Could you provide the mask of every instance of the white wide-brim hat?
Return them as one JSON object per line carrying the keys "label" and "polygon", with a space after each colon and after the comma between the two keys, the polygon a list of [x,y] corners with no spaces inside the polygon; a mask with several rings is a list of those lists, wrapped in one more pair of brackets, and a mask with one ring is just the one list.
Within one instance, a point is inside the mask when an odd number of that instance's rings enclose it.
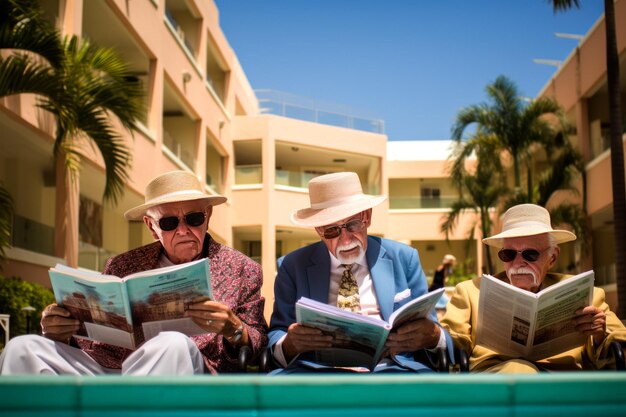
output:
{"label": "white wide-brim hat", "polygon": [[547,233],[553,236],[557,244],[575,240],[577,235],[566,230],[554,230],[551,225],[549,212],[543,207],[533,204],[521,204],[512,207],[507,210],[503,217],[503,227],[500,233],[482,240],[486,244],[498,248],[502,248],[504,243],[504,239],[518,237],[534,236]]}
{"label": "white wide-brim hat", "polygon": [[299,226],[320,227],[336,222],[371,208],[383,202],[387,196],[367,195],[363,193],[358,175],[353,172],[339,172],[315,177],[309,181],[309,189],[310,207],[298,210],[291,214],[291,222]]}
{"label": "white wide-brim hat", "polygon": [[206,200],[207,204],[212,206],[222,204],[227,200],[225,196],[207,194],[198,178],[193,173],[186,171],[171,171],[158,176],[149,182],[145,190],[145,203],[126,211],[124,215],[126,219],[133,220],[141,220],[148,209],[162,204],[198,200]]}

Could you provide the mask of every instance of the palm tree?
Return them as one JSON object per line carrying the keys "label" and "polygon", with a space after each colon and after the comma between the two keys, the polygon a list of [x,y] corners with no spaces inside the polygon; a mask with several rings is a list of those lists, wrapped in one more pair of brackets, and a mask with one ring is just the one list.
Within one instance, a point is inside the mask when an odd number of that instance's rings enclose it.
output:
{"label": "palm tree", "polygon": [[[0,57],[0,96],[29,92],[40,94],[39,106],[52,113],[56,121],[54,153],[58,171],[64,180],[57,184],[57,215],[67,210],[76,216],[56,216],[62,220],[73,219],[73,224],[62,224],[61,232],[57,226],[57,255],[65,257],[69,265],[76,266],[77,241],[78,181],[82,156],[81,150],[85,139],[99,151],[104,161],[106,176],[104,198],[116,202],[123,192],[123,186],[128,179],[130,152],[122,137],[116,130],[113,123],[115,118],[131,133],[138,128],[136,122],[142,114],[142,89],[131,79],[128,68],[111,49],[101,48],[75,36],[62,41],[58,32],[45,22],[35,0],[0,0],[0,46],[13,51],[7,58]],[[45,58],[48,62],[44,64],[39,57]]]}
{"label": "palm tree", "polygon": [[586,209],[586,173],[582,155],[572,147],[571,143],[561,133],[550,142],[544,142],[543,147],[546,151],[547,159],[546,167],[536,173],[529,167],[527,175],[528,188],[527,192],[517,194],[505,201],[503,205],[503,211],[517,204],[530,203],[546,207],[556,192],[565,191],[577,196],[579,191],[575,184],[578,179],[582,179],[582,205],[563,202],[549,208],[551,219],[554,224],[568,225],[576,235],[583,253],[587,253],[590,247],[591,235],[589,231]]}
{"label": "palm tree", "polygon": [[[616,269],[616,279],[618,291],[618,316],[626,318],[626,259],[623,255],[626,251],[626,181],[624,177],[625,170],[622,135],[622,123],[619,57],[617,47],[614,0],[604,0],[604,7],[606,38],[607,79],[608,87],[610,119],[610,129],[611,169],[614,229],[614,246]],[[549,0],[553,7],[554,12],[567,10],[573,7],[580,7],[580,0]]]}
{"label": "palm tree", "polygon": [[[456,172],[462,172],[465,161],[473,153],[479,157],[479,164],[485,171],[484,182],[479,182],[475,193],[485,192],[486,196],[471,196],[475,203],[489,203],[489,207],[501,206],[503,211],[516,204],[531,203],[546,206],[556,191],[563,190],[578,194],[573,182],[583,175],[583,193],[585,189],[585,170],[581,155],[572,147],[567,137],[573,130],[567,121],[560,106],[551,99],[543,99],[524,101],[519,96],[515,84],[502,75],[494,83],[487,86],[487,93],[494,103],[470,106],[460,111],[453,127],[453,135],[459,142],[465,128],[472,124],[477,124],[476,133],[464,143],[460,151],[453,155],[455,161],[452,171],[453,182],[459,183]],[[585,210],[576,204],[562,203],[550,210],[558,224],[568,224],[581,238],[582,247],[586,250],[587,232]],[[515,178],[514,189],[512,193],[501,188],[504,176],[501,159],[503,155],[512,159]],[[541,172],[534,172],[534,152],[537,147],[544,149],[548,163]],[[521,187],[521,164],[526,167],[526,192]],[[493,159],[493,167],[482,160]],[[493,182],[489,183],[491,171],[493,175]],[[494,189],[489,188],[490,183]]]}
{"label": "palm tree", "polygon": [[490,102],[471,106],[461,109],[452,128],[452,138],[458,141],[462,139],[465,129],[472,125],[476,125],[476,132],[486,135],[492,135],[499,140],[499,149],[509,154],[513,162],[515,193],[521,193],[521,165],[530,159],[529,151],[532,144],[544,142],[545,137],[549,135],[556,135],[555,129],[546,116],[554,116],[562,121],[561,109],[555,101],[549,98],[541,98],[527,103],[519,94],[516,85],[505,76],[499,76],[494,83],[487,85],[486,90]]}
{"label": "palm tree", "polygon": [[[452,233],[461,214],[469,210],[477,214],[477,219],[468,232],[468,239],[473,239],[474,228],[479,223],[481,234],[481,240],[491,234],[492,223],[490,212],[509,192],[506,182],[506,174],[500,158],[500,146],[499,139],[493,135],[487,135],[478,133],[465,142],[457,144],[451,156],[454,161],[450,170],[450,175],[452,182],[459,192],[459,199],[451,204],[451,210],[445,218],[441,226],[441,230],[447,237]],[[493,264],[488,247],[485,252],[488,273],[493,273]],[[477,164],[473,170],[467,171],[466,162],[473,154],[476,158]]]}
{"label": "palm tree", "polygon": [[142,115],[142,90],[138,84],[129,79],[130,71],[112,49],[98,47],[87,40],[73,36],[63,41],[64,57],[63,64],[54,74],[58,86],[52,96],[43,97],[40,106],[53,114],[57,122],[55,137],[55,155],[64,154],[64,163],[70,175],[74,175],[79,172],[81,156],[80,138],[84,136],[88,137],[92,145],[96,145],[105,162],[106,178],[104,197],[116,202],[123,192],[124,183],[128,180],[130,153],[123,139],[113,126],[110,118],[113,114],[130,133],[138,128],[137,121]]}

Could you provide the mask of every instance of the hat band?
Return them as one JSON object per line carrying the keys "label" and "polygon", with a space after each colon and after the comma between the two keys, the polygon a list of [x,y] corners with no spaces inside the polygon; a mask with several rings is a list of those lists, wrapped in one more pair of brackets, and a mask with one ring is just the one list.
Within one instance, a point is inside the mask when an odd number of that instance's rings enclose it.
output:
{"label": "hat band", "polygon": [[366,196],[363,194],[359,194],[355,195],[351,195],[346,197],[342,197],[317,203],[311,204],[310,208],[315,210],[324,209],[350,203],[357,201],[363,200]]}
{"label": "hat band", "polygon": [[[505,225],[503,226],[504,231],[509,230],[513,228],[540,228],[545,229],[547,233],[548,232],[554,231],[551,227],[542,222],[531,220],[527,221],[520,221],[513,223],[515,224]],[[511,227],[506,227],[509,226]]]}
{"label": "hat band", "polygon": [[192,194],[204,196],[208,197],[209,196],[200,191],[196,190],[183,190],[174,192],[164,194],[156,198],[146,201],[146,204],[152,203],[158,201],[164,200],[181,195],[190,195]]}

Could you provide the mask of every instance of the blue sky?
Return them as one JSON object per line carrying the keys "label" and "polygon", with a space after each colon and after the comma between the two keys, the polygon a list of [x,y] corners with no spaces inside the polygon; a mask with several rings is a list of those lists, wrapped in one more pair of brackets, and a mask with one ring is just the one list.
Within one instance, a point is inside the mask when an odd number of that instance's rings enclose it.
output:
{"label": "blue sky", "polygon": [[385,0],[215,0],[220,14],[220,25],[254,89],[274,89],[321,101],[345,105],[383,119],[389,140],[450,139],[450,126],[460,108],[485,101],[484,86],[504,74],[516,83],[522,95],[535,97],[556,71],[556,66],[535,64],[532,59],[565,60],[577,44],[576,40],[556,37],[554,33],[586,34],[603,13],[603,1],[582,0],[581,8],[554,14],[547,0],[472,0]]}

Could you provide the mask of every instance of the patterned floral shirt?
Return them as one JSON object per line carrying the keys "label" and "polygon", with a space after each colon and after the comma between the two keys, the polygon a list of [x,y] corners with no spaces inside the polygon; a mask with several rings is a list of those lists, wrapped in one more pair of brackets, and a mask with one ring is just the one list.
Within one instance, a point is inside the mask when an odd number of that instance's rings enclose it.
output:
{"label": "patterned floral shirt", "polygon": [[[216,300],[225,304],[246,324],[253,355],[259,354],[267,345],[267,324],[264,317],[264,299],[261,295],[262,279],[262,271],[261,266],[240,252],[218,243],[208,233],[203,244],[210,264],[212,290]],[[137,272],[156,268],[159,258],[164,251],[162,244],[158,241],[151,244],[131,250],[108,260],[104,273],[122,277]],[[233,372],[237,369],[237,350],[232,348],[221,335],[209,333],[191,337],[203,354],[206,367],[210,373]],[[114,369],[121,369],[122,363],[133,351],[99,342],[75,339],[79,347],[95,359],[100,365]]]}

